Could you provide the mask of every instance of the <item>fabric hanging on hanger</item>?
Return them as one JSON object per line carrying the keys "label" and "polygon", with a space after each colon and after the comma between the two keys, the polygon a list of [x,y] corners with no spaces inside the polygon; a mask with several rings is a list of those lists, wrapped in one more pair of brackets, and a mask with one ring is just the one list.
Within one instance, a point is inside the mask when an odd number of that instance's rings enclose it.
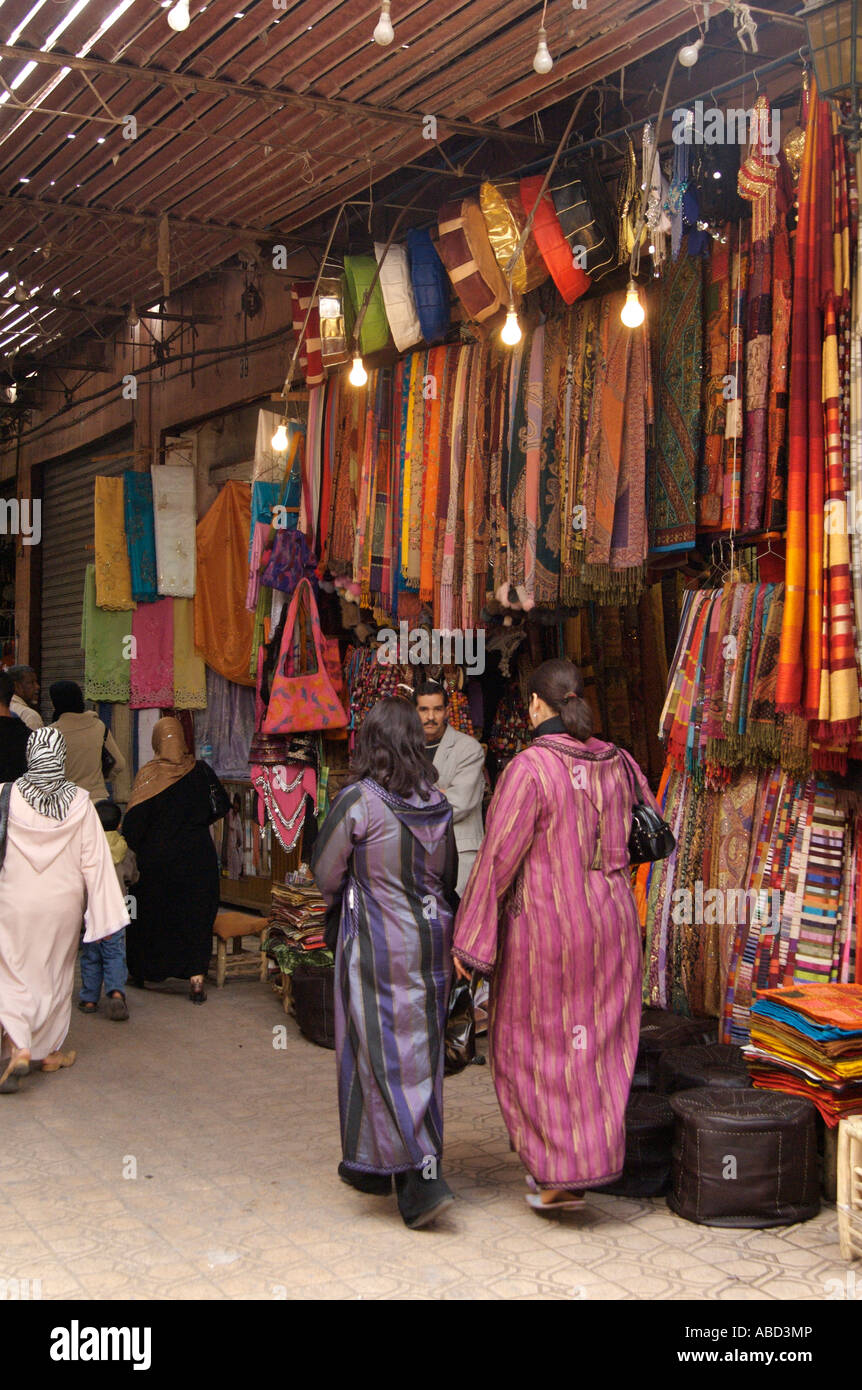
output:
{"label": "fabric hanging on hanger", "polygon": [[744,391],[745,311],[750,265],[750,238],[747,224],[740,223],[735,227],[731,266],[729,352],[728,359],[728,394],[725,413],[725,468],[723,490],[722,529],[736,531],[742,528],[742,474],[744,450],[743,431],[744,427],[743,400]]}
{"label": "fabric hanging on hanger", "polygon": [[677,262],[671,262],[659,289],[659,396],[657,404],[656,441],[652,470],[652,548],[662,550],[686,549],[695,541],[695,472],[700,450],[701,424],[701,381],[696,366],[701,362],[702,340],[701,315],[702,287],[700,261],[683,254]]}
{"label": "fabric hanging on hanger", "polygon": [[822,334],[821,306],[825,300],[827,271],[832,276],[832,245],[828,234],[831,197],[830,183],[831,132],[827,104],[819,101],[812,82],[799,182],[791,340],[790,393],[788,413],[787,590],[782,630],[777,699],[778,711],[803,712],[807,718],[815,718],[819,709],[821,640],[823,503]]}
{"label": "fabric hanging on hanger", "polygon": [[173,654],[173,598],[168,597],[136,609],[132,623],[133,655],[130,665],[130,706],[135,709],[174,707]]}
{"label": "fabric hanging on hanger", "polygon": [[704,312],[706,336],[705,348],[704,401],[704,439],[698,478],[697,520],[700,527],[721,528],[722,517],[726,415],[727,408],[725,390],[729,367],[730,339],[730,274],[732,226],[726,222],[720,229],[720,237],[712,240],[709,260],[704,269],[705,297]]}
{"label": "fabric hanging on hanger", "polygon": [[245,780],[248,774],[248,754],[255,728],[254,711],[254,691],[230,681],[211,668],[206,668],[206,708],[197,709],[194,717],[196,742],[199,747],[206,743],[211,744],[213,751],[211,766],[221,779]]}
{"label": "fabric hanging on hanger", "polygon": [[173,668],[174,706],[179,709],[199,709],[205,707],[207,698],[206,691],[205,665],[194,645],[194,601],[189,599],[175,599],[173,605]]}
{"label": "fabric hanging on hanger", "polygon": [[247,483],[228,481],[196,529],[198,588],[194,610],[196,648],[207,664],[227,678],[243,685],[254,684],[249,669],[254,618],[245,608],[244,600],[248,583],[247,543],[250,523],[251,489]]}
{"label": "fabric hanging on hanger", "polygon": [[152,483],[149,472],[126,471],[123,475],[124,518],[130,568],[132,597],[137,602],[154,602],[158,596],[157,585]]}
{"label": "fabric hanging on hanger", "polygon": [[152,466],[151,473],[152,479],[158,589],[160,596],[189,597],[195,596],[195,546],[192,538],[196,522],[195,471],[192,465],[166,465]]}
{"label": "fabric hanging on hanger", "polygon": [[99,608],[96,601],[95,565],[88,565],[86,569],[82,615],[81,646],[84,653],[84,695],[86,700],[128,702],[130,690],[129,656],[133,614],[131,610],[107,610]]}
{"label": "fabric hanging on hanger", "polygon": [[122,477],[99,477],[95,477],[94,500],[94,533],[96,600],[99,607],[113,611],[126,611],[134,608],[124,515],[124,486]]}

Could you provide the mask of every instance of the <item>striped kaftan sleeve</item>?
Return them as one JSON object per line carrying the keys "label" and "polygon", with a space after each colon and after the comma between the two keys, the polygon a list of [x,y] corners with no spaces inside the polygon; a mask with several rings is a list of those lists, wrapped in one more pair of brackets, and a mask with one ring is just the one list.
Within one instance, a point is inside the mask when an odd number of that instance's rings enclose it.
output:
{"label": "striped kaftan sleeve", "polygon": [[485,835],[472,870],[456,919],[453,954],[466,965],[486,975],[492,974],[496,965],[500,906],[533,843],[540,808],[539,789],[526,760],[516,757],[503,772],[488,810]]}
{"label": "striped kaftan sleeve", "polygon": [[312,874],[322,895],[330,907],[341,898],[348,877],[350,862],[354,847],[367,832],[368,814],[361,788],[357,784],[346,788],[336,797],[315,841],[311,862]]}

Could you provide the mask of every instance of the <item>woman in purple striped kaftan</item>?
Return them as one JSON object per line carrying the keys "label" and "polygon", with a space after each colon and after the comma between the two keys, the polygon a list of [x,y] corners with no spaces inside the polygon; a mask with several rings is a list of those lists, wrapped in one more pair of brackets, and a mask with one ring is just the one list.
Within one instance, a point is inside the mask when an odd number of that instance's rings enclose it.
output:
{"label": "woman in purple striped kaftan", "polygon": [[358,739],[352,781],[335,800],[315,844],[311,869],[328,904],[342,903],[336,952],[336,1047],[343,1156],[338,1175],[362,1192],[390,1193],[394,1174],[400,1212],[410,1228],[429,1223],[453,1198],[440,1173],[443,1134],[442,1099],[445,1024],[452,977],[451,943],[457,862],[451,807],[433,783],[435,772],[427,756],[420,719],[411,703],[399,698],[380,700],[365,717]]}
{"label": "woman in purple striped kaftan", "polygon": [[461,975],[469,968],[491,977],[489,1033],[492,1072],[501,1109],[513,1145],[528,1171],[529,1205],[543,1209],[581,1204],[583,1190],[613,1182],[622,1172],[625,1143],[625,1111],[635,1064],[641,1009],[641,941],[627,848],[634,797],[626,766],[643,801],[656,805],[638,765],[622,750],[590,737],[591,719],[578,670],[568,660],[543,662],[530,679],[530,712],[534,742],[512,760],[500,778],[487,816],[486,833],[457,915],[453,950]]}

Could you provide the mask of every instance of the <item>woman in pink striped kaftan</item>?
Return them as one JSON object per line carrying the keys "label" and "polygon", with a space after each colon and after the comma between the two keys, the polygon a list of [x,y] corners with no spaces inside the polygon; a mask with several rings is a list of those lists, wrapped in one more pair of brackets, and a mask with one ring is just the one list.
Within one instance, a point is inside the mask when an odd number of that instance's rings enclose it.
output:
{"label": "woman in pink striped kaftan", "polygon": [[460,974],[472,969],[491,977],[489,1032],[492,1071],[500,1107],[513,1144],[528,1172],[529,1205],[542,1209],[581,1204],[583,1190],[611,1183],[622,1173],[625,1143],[625,1111],[635,1064],[641,1009],[641,936],[631,882],[627,844],[635,800],[656,804],[643,775],[632,757],[612,745],[590,737],[591,718],[577,667],[556,659],[539,666],[531,678],[529,709],[534,742],[512,760],[502,775],[489,808],[485,836],[457,914],[453,951]]}

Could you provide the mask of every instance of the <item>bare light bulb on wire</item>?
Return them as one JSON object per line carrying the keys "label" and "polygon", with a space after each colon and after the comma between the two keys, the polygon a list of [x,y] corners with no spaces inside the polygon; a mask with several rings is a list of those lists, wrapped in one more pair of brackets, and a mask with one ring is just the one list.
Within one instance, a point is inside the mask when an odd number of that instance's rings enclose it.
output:
{"label": "bare light bulb on wire", "polygon": [[382,0],[380,17],[373,33],[373,41],[380,46],[386,46],[393,42],[394,36],[394,29],[390,16],[391,0]]}
{"label": "bare light bulb on wire", "polygon": [[689,44],[682,47],[679,51],[677,57],[681,66],[688,68],[692,67],[697,63],[701,49],[704,43],[702,36],[693,44]]}
{"label": "bare light bulb on wire", "polygon": [[501,331],[501,341],[508,346],[514,346],[521,341],[522,335],[517,313],[515,311],[514,306],[510,304],[504,325]]}
{"label": "bare light bulb on wire", "polygon": [[539,75],[546,75],[552,70],[553,60],[548,48],[546,31],[543,27],[539,29],[537,49],[533,61],[534,71]]}
{"label": "bare light bulb on wire", "polygon": [[283,419],[279,424],[272,438],[271,443],[272,449],[277,452],[282,452],[286,450],[288,446],[288,438],[286,428],[286,424]]}
{"label": "bare light bulb on wire", "polygon": [[168,23],[173,30],[180,32],[186,30],[190,23],[189,0],[177,0],[177,3],[168,11],[167,18]]}
{"label": "bare light bulb on wire", "polygon": [[367,375],[361,356],[356,356],[353,360],[352,368],[348,378],[351,385],[358,387],[365,385],[367,381]]}
{"label": "bare light bulb on wire", "polygon": [[627,290],[626,299],[620,317],[623,324],[629,328],[635,328],[644,323],[645,312],[641,302],[638,288],[634,280],[630,279]]}

